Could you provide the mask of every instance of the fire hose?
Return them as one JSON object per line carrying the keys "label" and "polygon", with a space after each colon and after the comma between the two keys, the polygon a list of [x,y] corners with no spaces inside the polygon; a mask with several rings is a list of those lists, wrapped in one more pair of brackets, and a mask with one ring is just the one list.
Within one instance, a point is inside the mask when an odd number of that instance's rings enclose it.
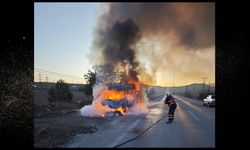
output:
{"label": "fire hose", "polygon": [[147,128],[142,132],[138,135],[133,138],[130,139],[126,141],[115,146],[113,147],[116,148],[120,146],[130,142],[138,138],[145,133],[145,132],[158,123],[163,119],[168,116],[168,113],[165,115],[160,119],[153,124]]}

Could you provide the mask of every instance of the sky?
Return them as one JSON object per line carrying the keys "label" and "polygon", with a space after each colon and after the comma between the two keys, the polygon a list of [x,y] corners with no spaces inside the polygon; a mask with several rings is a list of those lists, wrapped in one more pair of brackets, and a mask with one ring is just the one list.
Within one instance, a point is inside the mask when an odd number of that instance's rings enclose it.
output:
{"label": "sky", "polygon": [[[140,63],[138,72],[140,81],[144,83],[165,86],[178,86],[204,82],[202,77],[208,77],[205,83],[215,83],[215,45],[214,40],[215,36],[214,29],[214,3],[180,3],[176,4],[166,3],[156,3],[152,4],[136,3],[114,3],[110,4],[88,3],[35,3],[35,61],[35,68],[51,71],[81,78],[94,63],[105,63],[103,53],[106,46],[97,42],[104,42],[112,45],[108,37],[102,37],[102,34],[109,36],[109,31],[118,20],[122,26],[122,22],[131,17],[140,30],[141,36],[133,46],[136,47],[134,59]],[[35,82],[38,76],[35,72]],[[119,37],[113,37],[113,39],[119,39]],[[110,55],[109,53],[104,55]]]}
{"label": "sky", "polygon": [[76,77],[83,77],[83,74],[90,68],[91,64],[89,63],[88,56],[90,51],[91,43],[96,22],[99,11],[99,4],[95,3],[35,3],[34,9],[35,13],[34,23],[35,27],[35,44],[34,67],[41,69],[60,73]]}

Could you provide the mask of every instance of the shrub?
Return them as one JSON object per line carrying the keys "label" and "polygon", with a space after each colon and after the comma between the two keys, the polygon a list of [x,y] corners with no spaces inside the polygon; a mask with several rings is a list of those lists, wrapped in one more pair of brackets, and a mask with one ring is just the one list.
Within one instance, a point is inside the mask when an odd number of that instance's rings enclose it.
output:
{"label": "shrub", "polygon": [[69,85],[62,80],[61,80],[57,81],[57,82],[54,89],[54,87],[53,87],[49,89],[48,94],[48,100],[50,103],[53,102],[72,102],[73,96],[69,89]]}

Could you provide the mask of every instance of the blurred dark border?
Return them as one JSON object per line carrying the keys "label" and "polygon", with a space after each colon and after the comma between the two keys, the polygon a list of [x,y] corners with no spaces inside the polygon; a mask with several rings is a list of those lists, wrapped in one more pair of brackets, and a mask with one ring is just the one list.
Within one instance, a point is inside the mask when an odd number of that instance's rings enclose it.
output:
{"label": "blurred dark border", "polygon": [[249,130],[249,124],[247,112],[249,108],[248,102],[249,98],[249,79],[250,75],[249,58],[249,25],[248,21],[247,16],[249,10],[249,6],[247,3],[243,3],[243,1],[235,1],[233,2],[227,1],[223,3],[219,1],[216,4],[216,92],[217,96],[216,121],[216,145],[219,147],[233,147],[238,148],[247,146],[248,142],[246,136],[249,135],[245,133]]}
{"label": "blurred dark border", "polygon": [[[34,1],[18,2],[11,1],[5,3],[4,9],[1,10],[3,15],[2,27],[3,45],[0,57],[1,68],[0,71],[1,78],[0,89],[1,96],[0,105],[0,126],[1,146],[13,147],[11,146],[33,148],[33,91],[32,84],[33,80],[34,52]],[[246,146],[248,142],[244,135],[249,127],[247,111],[248,92],[250,72],[249,61],[249,23],[247,23],[248,17],[248,5],[241,2],[227,2],[217,1],[216,4],[216,93],[217,97],[216,116],[216,148],[229,147],[241,147]]]}
{"label": "blurred dark border", "polygon": [[1,80],[0,81],[0,118],[0,134],[1,138],[0,142],[1,147],[5,146],[10,147],[17,147],[24,146],[32,148],[33,146],[33,90],[32,86],[33,80],[34,48],[34,18],[34,9],[32,1],[20,2],[11,1],[1,2],[1,26],[2,44],[0,59],[1,66],[0,73]]}

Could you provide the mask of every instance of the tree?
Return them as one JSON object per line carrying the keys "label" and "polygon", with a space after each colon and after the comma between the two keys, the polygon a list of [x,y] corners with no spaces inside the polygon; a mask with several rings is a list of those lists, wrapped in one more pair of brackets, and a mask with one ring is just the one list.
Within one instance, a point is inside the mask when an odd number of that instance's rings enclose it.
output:
{"label": "tree", "polygon": [[94,71],[88,70],[88,71],[85,75],[84,73],[84,77],[87,83],[85,87],[83,88],[83,92],[88,96],[92,96],[93,92],[92,94],[93,91],[92,90],[93,85],[96,83],[96,72]]}
{"label": "tree", "polygon": [[105,64],[103,65],[99,65],[93,66],[93,70],[95,71],[96,75],[96,80],[97,82],[106,83],[120,83],[122,78],[122,75],[125,73],[121,71],[120,72],[118,68],[116,68],[111,64]]}
{"label": "tree", "polygon": [[69,89],[69,85],[63,80],[62,79],[58,80],[55,86],[55,89],[53,86],[50,90],[49,88],[48,94],[48,98],[49,102],[71,102],[73,98],[73,96]]}
{"label": "tree", "polygon": [[114,67],[113,65],[109,64],[105,64],[103,65],[98,65],[92,66],[92,70],[88,70],[88,71],[85,75],[84,73],[84,77],[87,83],[84,89],[83,90],[84,92],[87,96],[92,95],[92,89],[93,85],[97,82],[98,83],[106,83],[104,84],[113,83],[118,83],[122,84],[123,83],[127,83],[127,77],[124,71],[120,71],[119,69]]}
{"label": "tree", "polygon": [[94,86],[93,85],[95,84],[96,80],[96,72],[94,71],[88,70],[88,71],[85,75],[84,73],[84,77],[87,82],[87,84]]}

